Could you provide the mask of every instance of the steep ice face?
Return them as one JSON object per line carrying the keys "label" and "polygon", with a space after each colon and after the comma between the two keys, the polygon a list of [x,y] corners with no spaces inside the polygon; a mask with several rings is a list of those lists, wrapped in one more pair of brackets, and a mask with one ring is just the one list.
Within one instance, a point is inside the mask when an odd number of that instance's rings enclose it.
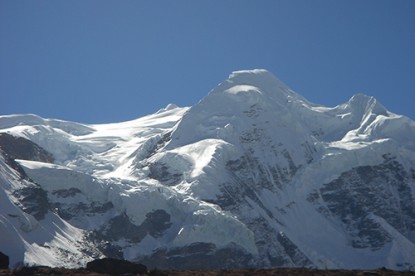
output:
{"label": "steep ice face", "polygon": [[[172,134],[170,142],[166,145],[165,149],[170,150],[201,141],[207,139],[215,139],[224,141],[236,147],[237,154],[253,151],[258,155],[267,155],[272,159],[276,159],[273,155],[267,154],[268,148],[272,148],[276,151],[283,150],[298,164],[302,163],[305,155],[310,155],[309,150],[314,146],[310,131],[301,119],[301,114],[294,112],[295,106],[307,104],[306,100],[291,90],[284,84],[270,73],[264,70],[253,70],[251,71],[240,71],[232,73],[228,80],[220,84],[196,105],[189,109],[177,126]],[[294,145],[302,145],[309,148],[306,153]]]}
{"label": "steep ice face", "polygon": [[[245,172],[260,170],[262,175],[251,181],[257,185],[265,181],[271,186],[281,186],[289,181],[300,167],[305,165],[313,159],[313,155],[317,153],[311,131],[301,119],[302,115],[295,111],[298,106],[309,105],[307,101],[290,89],[270,73],[264,70],[237,71],[230,75],[229,79],[219,85],[197,104],[189,109],[175,127],[169,140],[159,154],[152,156],[150,170],[154,172],[158,168],[159,174],[153,173],[149,175],[176,187],[201,199],[214,200],[223,190],[222,184],[228,182],[230,178],[246,178]],[[238,176],[229,174],[229,170],[235,171],[235,166],[250,165],[250,169],[246,168]]]}
{"label": "steep ice face", "polygon": [[342,108],[351,112],[357,117],[364,117],[364,115],[370,113],[378,115],[383,115],[387,116],[388,114],[387,110],[373,97],[371,97],[361,93],[357,93],[359,94],[354,95],[346,104],[342,105]]}
{"label": "steep ice face", "polygon": [[[167,148],[172,148],[203,139],[210,138],[219,138],[233,143],[238,137],[232,137],[232,133],[239,133],[251,128],[253,124],[266,123],[284,125],[291,123],[296,124],[295,120],[291,116],[288,104],[294,100],[299,101],[303,101],[303,99],[288,88],[279,80],[266,70],[253,70],[251,71],[238,71],[231,74],[228,80],[220,84],[210,92],[208,96],[201,100],[197,105],[193,106],[183,118],[172,136],[172,140],[169,144]],[[195,125],[196,129],[192,129]]]}

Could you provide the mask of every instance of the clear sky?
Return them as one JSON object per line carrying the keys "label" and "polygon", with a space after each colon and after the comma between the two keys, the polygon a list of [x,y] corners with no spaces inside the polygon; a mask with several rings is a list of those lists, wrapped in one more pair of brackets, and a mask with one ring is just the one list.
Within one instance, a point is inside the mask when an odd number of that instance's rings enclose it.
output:
{"label": "clear sky", "polygon": [[34,113],[47,118],[55,118],[86,123],[116,122],[133,119],[154,112],[170,103],[185,106],[194,105],[234,70],[263,68],[272,72],[294,90],[312,102],[332,106],[345,102],[354,94],[360,92],[375,97],[392,112],[415,118],[415,0],[403,0],[219,0],[112,1],[104,0],[67,1],[53,0],[0,0],[0,114]]}

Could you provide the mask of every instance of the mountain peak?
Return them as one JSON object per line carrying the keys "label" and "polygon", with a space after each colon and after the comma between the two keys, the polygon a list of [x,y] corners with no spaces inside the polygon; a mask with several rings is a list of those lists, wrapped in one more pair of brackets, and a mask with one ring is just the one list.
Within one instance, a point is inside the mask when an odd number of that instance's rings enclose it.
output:
{"label": "mountain peak", "polygon": [[373,98],[372,96],[369,96],[363,93],[358,93],[354,95],[353,95],[349,101],[367,101]]}
{"label": "mountain peak", "polygon": [[225,141],[232,141],[244,133],[263,125],[263,128],[277,128],[277,126],[286,125],[293,128],[302,128],[301,133],[306,129],[300,126],[301,122],[294,110],[301,112],[302,106],[308,105],[308,101],[293,91],[269,71],[261,69],[255,69],[253,70],[247,70],[237,71],[230,74],[229,78],[222,82],[197,104],[189,109],[177,126],[172,135],[172,140],[168,145],[169,149],[189,144],[206,139],[221,139]]}
{"label": "mountain peak", "polygon": [[384,115],[386,116],[388,112],[387,111],[385,107],[380,103],[373,96],[369,96],[365,94],[361,93],[358,93],[353,96],[350,99],[346,104],[348,107],[352,109],[356,113],[360,114],[364,114],[371,113],[379,115]]}
{"label": "mountain peak", "polygon": [[362,93],[358,93],[354,95],[348,100],[347,104],[353,108],[363,108],[363,109],[371,102],[376,102],[376,99],[373,97]]}
{"label": "mountain peak", "polygon": [[[259,81],[260,80],[276,81],[276,80],[280,82],[272,73],[264,69],[255,69],[251,70],[243,70],[235,71],[230,74],[228,78],[229,81],[236,82],[244,82],[255,83]],[[263,84],[263,82],[260,83]]]}
{"label": "mountain peak", "polygon": [[[235,71],[231,73],[226,81],[221,84],[224,85],[231,86],[246,85],[255,86],[261,90],[266,91],[271,91],[275,93],[275,88],[279,88],[278,91],[283,92],[292,91],[279,79],[275,75],[268,71],[264,69],[254,69],[252,70],[245,70]],[[220,85],[219,86],[220,88],[224,88]]]}
{"label": "mountain peak", "polygon": [[226,80],[221,83],[206,97],[201,101],[213,100],[217,101],[219,97],[226,97],[222,100],[231,101],[232,105],[236,103],[239,107],[243,106],[250,107],[259,103],[274,103],[278,105],[285,105],[286,103],[296,99],[306,103],[306,100],[296,93],[269,71],[262,69],[255,69],[251,70],[233,71]]}

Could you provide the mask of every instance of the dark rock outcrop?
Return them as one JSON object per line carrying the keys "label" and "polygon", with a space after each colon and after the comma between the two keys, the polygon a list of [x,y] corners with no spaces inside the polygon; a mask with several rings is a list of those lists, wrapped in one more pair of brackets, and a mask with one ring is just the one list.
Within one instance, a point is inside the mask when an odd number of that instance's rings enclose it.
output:
{"label": "dark rock outcrop", "polygon": [[150,169],[149,177],[157,180],[168,186],[172,186],[176,185],[182,181],[183,177],[182,173],[181,172],[172,170],[168,165],[168,164],[156,162],[149,165],[149,171]]}
{"label": "dark rock outcrop", "polygon": [[8,269],[9,267],[9,256],[6,255],[1,252],[0,253],[0,269]]}
{"label": "dark rock outcrop", "polygon": [[[51,209],[55,211],[60,217],[66,220],[69,220],[75,217],[86,216],[92,216],[98,214],[103,214],[112,209],[114,205],[110,202],[103,203],[94,201],[92,202],[78,202],[70,203],[52,202],[50,205]],[[76,226],[76,221],[75,224]]]}
{"label": "dark rock outcrop", "polygon": [[29,140],[21,137],[16,137],[6,133],[0,133],[0,147],[3,152],[13,159],[19,159],[35,161],[39,161],[49,163],[54,163],[54,156],[41,147]]}
{"label": "dark rock outcrop", "polygon": [[231,268],[248,267],[252,266],[253,256],[238,246],[234,245],[223,248],[217,248],[215,244],[210,243],[198,242],[183,247],[169,248],[171,249],[164,248],[155,250],[151,256],[147,256],[139,260],[150,268],[169,269],[174,269],[181,270],[185,269],[198,270],[203,270]]}
{"label": "dark rock outcrop", "polygon": [[373,250],[378,250],[393,239],[379,223],[380,218],[392,226],[403,235],[410,239],[412,233],[415,229],[415,213],[413,207],[414,198],[412,197],[410,185],[414,180],[412,173],[405,170],[404,166],[397,161],[396,158],[390,155],[383,155],[385,161],[381,164],[374,166],[360,166],[341,174],[340,177],[324,185],[320,190],[310,194],[308,200],[319,206],[318,210],[327,216],[333,216],[339,218],[350,237],[352,246],[356,248],[370,248]]}
{"label": "dark rock outcrop", "polygon": [[87,263],[86,269],[90,271],[99,273],[116,274],[134,273],[143,274],[147,273],[147,268],[145,265],[133,263],[128,261],[110,258],[105,258],[103,259],[98,259]]}
{"label": "dark rock outcrop", "polygon": [[0,133],[0,153],[5,157],[5,162],[19,174],[22,179],[29,179],[22,167],[14,160],[19,159],[34,161],[39,161],[49,163],[54,163],[54,156],[41,147],[29,140],[21,137],[16,137],[7,133]]}
{"label": "dark rock outcrop", "polygon": [[155,238],[161,237],[162,235],[172,224],[170,221],[170,215],[165,210],[160,209],[152,211],[146,214],[146,218],[141,225],[138,226],[132,223],[127,215],[123,213],[111,219],[104,229],[101,230],[103,236],[108,240],[117,240],[123,238],[129,239],[134,242],[139,242],[148,234]]}
{"label": "dark rock outcrop", "polygon": [[43,190],[40,186],[34,183],[29,183],[30,185],[21,189],[15,190],[13,193],[14,197],[19,200],[18,206],[25,212],[34,216],[38,220],[43,219],[49,210],[50,206],[47,196],[47,192]]}

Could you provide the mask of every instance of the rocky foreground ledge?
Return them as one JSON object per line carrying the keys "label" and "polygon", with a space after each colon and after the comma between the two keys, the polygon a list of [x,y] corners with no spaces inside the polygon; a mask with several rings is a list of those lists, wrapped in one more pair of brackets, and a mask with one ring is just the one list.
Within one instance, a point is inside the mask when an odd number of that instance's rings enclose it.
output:
{"label": "rocky foreground ledge", "polygon": [[[136,273],[122,274],[125,275],[138,275],[161,276],[224,276],[233,275],[237,276],[260,275],[296,275],[329,276],[340,275],[349,276],[353,275],[366,276],[401,275],[415,275],[415,272],[407,271],[394,271],[382,268],[374,270],[323,270],[300,268],[280,268],[276,269],[252,269],[230,270],[206,271],[187,270],[185,271],[152,270],[142,273]],[[0,276],[13,275],[76,275],[116,275],[118,274],[106,273],[101,273],[90,271],[85,268],[76,269],[54,268],[40,266],[38,267],[26,267],[12,270],[0,269]]]}
{"label": "rocky foreground ledge", "polygon": [[381,276],[386,275],[415,275],[415,271],[395,271],[384,268],[373,270],[322,270],[306,268],[286,268],[264,269],[234,269],[212,270],[163,270],[155,269],[149,270],[145,265],[134,263],[124,260],[109,258],[97,259],[87,263],[85,268],[70,269],[64,268],[55,268],[44,266],[28,266],[12,269],[8,269],[8,256],[0,253],[0,276],[13,275],[31,276],[38,275],[137,275],[160,276],[218,276],[233,275],[237,276],[264,275],[309,275],[318,276],[345,275],[349,276],[354,275],[377,275]]}

